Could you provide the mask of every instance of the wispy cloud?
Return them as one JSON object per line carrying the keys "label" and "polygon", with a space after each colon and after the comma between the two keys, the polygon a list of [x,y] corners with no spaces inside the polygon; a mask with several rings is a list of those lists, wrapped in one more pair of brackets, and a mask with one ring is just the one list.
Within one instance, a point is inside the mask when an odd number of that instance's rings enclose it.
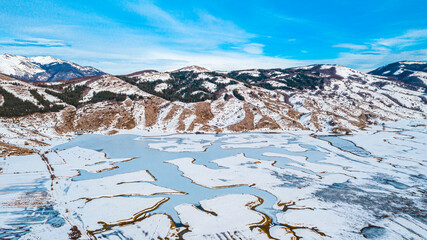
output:
{"label": "wispy cloud", "polygon": [[20,39],[4,40],[0,40],[0,45],[7,46],[32,47],[62,47],[71,46],[68,44],[64,43],[64,41],[55,39],[35,38],[27,38],[25,39]]}
{"label": "wispy cloud", "polygon": [[196,15],[192,20],[181,18],[170,13],[159,7],[150,1],[143,0],[136,3],[128,3],[129,10],[134,12],[145,18],[151,26],[161,30],[159,34],[164,34],[164,37],[168,37],[168,41],[173,41],[180,44],[190,45],[194,48],[200,47],[207,48],[205,47],[211,48],[216,47],[222,44],[244,44],[249,42],[256,35],[248,33],[234,24],[233,22],[218,18],[204,11],[196,11]]}
{"label": "wispy cloud", "polygon": [[[184,4],[177,6],[161,5],[161,1],[151,0],[125,0],[91,3],[87,11],[83,11],[75,4],[61,4],[55,16],[48,7],[36,9],[22,8],[22,16],[16,15],[12,10],[0,15],[0,43],[0,54],[4,52],[29,56],[40,55],[50,55],[79,63],[93,66],[113,74],[122,74],[145,69],[169,70],[195,64],[218,70],[226,70],[250,68],[280,68],[317,63],[336,63],[363,70],[369,70],[379,65],[400,60],[427,60],[427,29],[411,30],[397,36],[379,38],[383,35],[357,41],[356,35],[346,32],[347,28],[331,23],[321,21],[308,15],[301,19],[290,16],[269,14],[258,7],[251,7],[256,16],[266,16],[265,20],[250,16],[246,21],[241,21],[248,13],[247,9],[240,8],[241,12],[223,14],[215,8],[205,7],[213,4]],[[40,0],[40,4],[51,4]],[[264,29],[258,26],[269,26]]]}
{"label": "wispy cloud", "polygon": [[[373,39],[363,44],[358,44],[346,43],[334,45],[333,47],[346,48],[352,50],[351,52],[341,52],[338,58],[334,59],[329,59],[328,61],[356,68],[362,71],[368,71],[382,65],[397,61],[406,60],[423,61],[427,61],[427,29],[420,30],[410,30],[400,35],[389,38],[385,38]],[[409,47],[415,46],[419,45],[417,49],[410,49]]]}
{"label": "wispy cloud", "polygon": [[263,54],[263,49],[265,45],[257,43],[251,43],[243,46],[243,51],[247,52],[245,53],[256,54]]}
{"label": "wispy cloud", "polygon": [[193,65],[200,65],[216,70],[233,70],[240,69],[263,68],[279,68],[291,67],[309,64],[305,61],[295,60],[277,57],[271,57],[258,54],[251,54],[244,52],[214,51],[207,54],[204,53],[175,52],[168,50],[165,51],[156,51],[151,54],[152,59],[167,59],[172,61],[168,69],[162,69],[165,70],[176,69],[184,66]]}
{"label": "wispy cloud", "polygon": [[355,50],[370,50],[364,53],[372,54],[376,53],[380,54],[389,52],[394,49],[401,49],[423,43],[427,43],[427,29],[423,29],[421,30],[410,30],[401,35],[389,38],[382,38],[374,39],[363,44],[344,43],[333,45],[333,47],[340,48],[345,48]]}
{"label": "wispy cloud", "polygon": [[410,46],[415,45],[427,40],[427,29],[423,29],[421,30],[411,30],[402,35],[391,38],[384,38],[376,39],[375,42],[376,44],[389,47],[394,47],[401,48]]}
{"label": "wispy cloud", "polygon": [[344,48],[356,50],[361,50],[369,48],[365,45],[354,44],[348,43],[342,43],[340,44],[335,45],[332,47],[339,48]]}
{"label": "wispy cloud", "polygon": [[328,60],[329,62],[343,65],[355,68],[361,71],[367,72],[376,68],[380,66],[394,62],[405,60],[422,61],[427,61],[427,49],[419,49],[417,50],[406,51],[398,52],[391,52],[379,54],[351,53],[341,53],[339,57],[335,59]]}

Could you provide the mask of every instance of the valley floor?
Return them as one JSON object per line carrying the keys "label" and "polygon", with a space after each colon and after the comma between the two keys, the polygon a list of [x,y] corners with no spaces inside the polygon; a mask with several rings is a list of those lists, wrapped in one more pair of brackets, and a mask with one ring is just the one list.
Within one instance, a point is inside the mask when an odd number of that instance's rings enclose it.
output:
{"label": "valley floor", "polygon": [[89,134],[68,138],[51,138],[47,146],[39,146],[25,156],[4,156],[0,161],[0,239],[374,239],[427,239],[427,120],[409,120],[374,126],[353,135],[335,136],[316,134],[307,131],[276,133],[175,134],[163,135],[130,131],[122,131],[114,135]]}

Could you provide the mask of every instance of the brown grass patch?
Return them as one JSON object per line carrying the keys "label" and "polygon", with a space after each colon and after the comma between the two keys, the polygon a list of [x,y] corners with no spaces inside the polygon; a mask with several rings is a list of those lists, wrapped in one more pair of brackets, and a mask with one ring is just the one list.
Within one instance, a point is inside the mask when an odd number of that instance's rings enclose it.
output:
{"label": "brown grass patch", "polygon": [[116,130],[111,130],[106,134],[109,135],[114,135],[118,133],[118,131]]}
{"label": "brown grass patch", "polygon": [[55,125],[55,131],[60,134],[66,133],[74,131],[74,123],[76,112],[75,108],[71,107],[68,107],[63,110],[62,110],[60,114],[61,114],[59,123],[56,127]]}
{"label": "brown grass patch", "polygon": [[46,143],[35,139],[28,139],[28,141],[32,142],[39,146],[48,146],[50,145]]}
{"label": "brown grass patch", "polygon": [[190,125],[188,128],[188,131],[194,131],[194,128],[198,125],[204,125],[199,129],[202,131],[215,131],[216,128],[212,127],[213,126],[208,126],[208,121],[212,119],[214,116],[211,111],[211,104],[207,102],[200,102],[195,105],[195,114],[196,118],[195,119]]}
{"label": "brown grass patch", "polygon": [[184,131],[186,130],[186,126],[184,122],[185,119],[194,114],[194,112],[187,108],[185,108],[182,112],[179,117],[177,130],[180,131]]}
{"label": "brown grass patch", "polygon": [[180,108],[180,106],[176,105],[174,105],[168,113],[164,119],[164,121],[169,121],[173,119],[173,117],[175,117]]}
{"label": "brown grass patch", "polygon": [[20,147],[12,145],[6,143],[0,142],[0,157],[15,156],[21,156],[35,154],[36,152],[30,149]]}
{"label": "brown grass patch", "polygon": [[245,112],[245,118],[241,121],[235,124],[228,127],[229,130],[232,131],[238,132],[243,131],[247,131],[254,130],[254,116],[246,104],[245,104],[244,108]]}
{"label": "brown grass patch", "polygon": [[[75,129],[82,132],[93,131],[100,130],[112,127],[120,129],[130,129],[135,127],[136,125],[135,121],[132,116],[131,113],[122,106],[117,103],[111,103],[108,105],[104,105],[101,107],[96,104],[91,104],[79,109],[76,115],[76,120],[77,118]],[[112,125],[115,123],[114,127]]]}
{"label": "brown grass patch", "polygon": [[144,104],[145,110],[145,123],[146,127],[150,127],[154,125],[155,125],[156,121],[157,121],[158,111],[157,107],[156,107],[151,104]]}
{"label": "brown grass patch", "polygon": [[302,115],[301,113],[292,108],[289,108],[287,113],[287,117],[288,116],[293,119],[298,120]]}
{"label": "brown grass patch", "polygon": [[195,109],[196,117],[200,119],[203,124],[205,124],[214,117],[214,116],[211,111],[211,104],[207,102],[201,102],[196,104]]}
{"label": "brown grass patch", "polygon": [[271,130],[276,130],[280,129],[280,127],[272,118],[265,116],[263,116],[255,126],[256,129],[263,129],[267,128]]}

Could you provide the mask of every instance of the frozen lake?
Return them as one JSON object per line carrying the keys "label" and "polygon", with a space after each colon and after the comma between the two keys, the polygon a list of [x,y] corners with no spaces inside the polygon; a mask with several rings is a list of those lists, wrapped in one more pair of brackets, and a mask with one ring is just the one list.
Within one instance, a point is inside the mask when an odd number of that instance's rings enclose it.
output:
{"label": "frozen lake", "polygon": [[40,194],[40,204],[29,203],[0,210],[0,237],[7,239],[65,231],[68,235],[70,226],[76,226],[82,234],[82,238],[113,239],[150,239],[154,238],[185,239],[272,239],[292,239],[299,236],[305,239],[400,239],[407,237],[420,240],[427,236],[426,195],[426,127],[422,125],[411,125],[404,128],[393,126],[389,128],[345,136],[317,136],[295,133],[178,134],[165,136],[149,136],[121,134],[111,136],[94,134],[81,135],[42,154],[7,159],[0,177],[6,184],[0,188],[0,201],[5,201],[19,195]]}
{"label": "frozen lake", "polygon": [[[71,148],[76,146],[106,153],[107,158],[135,158],[131,161],[117,164],[119,168],[101,173],[90,173],[83,170],[72,180],[77,181],[100,178],[117,174],[147,169],[156,179],[156,185],[175,189],[188,194],[182,195],[169,195],[169,200],[151,213],[164,213],[170,215],[176,223],[181,223],[173,207],[186,203],[199,205],[199,201],[227,194],[253,194],[263,199],[263,203],[255,209],[266,214],[276,223],[275,215],[279,212],[272,207],[279,200],[269,192],[246,186],[233,186],[221,188],[209,188],[197,184],[187,177],[183,177],[177,166],[166,162],[177,158],[195,158],[194,164],[204,165],[213,169],[218,169],[222,167],[210,161],[243,153],[247,158],[262,159],[274,161],[276,166],[285,168],[291,160],[286,158],[263,156],[263,152],[274,152],[299,156],[307,156],[309,161],[315,162],[323,159],[324,153],[314,150],[312,145],[303,152],[292,152],[282,148],[263,146],[256,148],[235,148],[225,149],[221,147],[227,139],[237,138],[240,134],[221,134],[206,136],[207,139],[216,139],[211,142],[203,139],[197,143],[206,144],[203,151],[189,151],[184,149],[180,152],[168,152],[168,146],[162,150],[150,148],[149,144],[165,141],[174,141],[179,144],[196,136],[191,134],[185,136],[161,137],[140,137],[136,135],[117,135],[113,136],[99,135],[82,135],[65,144],[56,147],[55,150],[62,150]],[[288,143],[294,143],[296,139],[290,135],[282,135]],[[250,135],[244,134],[246,138],[256,137],[258,134]]]}

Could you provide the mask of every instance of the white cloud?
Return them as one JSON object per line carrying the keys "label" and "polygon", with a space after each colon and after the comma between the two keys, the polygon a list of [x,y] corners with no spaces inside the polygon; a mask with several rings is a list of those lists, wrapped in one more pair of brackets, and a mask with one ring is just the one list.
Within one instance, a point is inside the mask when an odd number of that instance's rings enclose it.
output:
{"label": "white cloud", "polygon": [[129,3],[129,9],[137,13],[146,19],[152,26],[162,30],[165,34],[163,37],[170,41],[185,45],[189,45],[193,48],[197,48],[197,46],[204,47],[213,48],[225,43],[240,44],[245,44],[256,35],[248,33],[234,24],[233,22],[220,19],[206,12],[201,11],[197,12],[197,18],[194,20],[182,19],[173,15],[157,6],[150,1],[143,0],[137,3]]}
{"label": "white cloud", "polygon": [[195,54],[190,54],[182,55],[182,53],[178,53],[177,55],[172,55],[171,53],[167,53],[166,57],[169,59],[185,60],[183,63],[177,63],[174,68],[178,68],[184,66],[191,65],[195,64],[207,67],[211,69],[220,70],[233,70],[240,69],[263,68],[282,68],[298,66],[308,64],[304,61],[293,60],[275,57],[269,57],[260,55],[256,55],[243,53],[234,53],[219,51],[217,52],[213,52],[209,55]]}
{"label": "white cloud", "polygon": [[406,47],[416,45],[427,41],[427,28],[422,30],[410,30],[403,34],[395,37],[374,39],[369,42],[362,44],[344,43],[333,45],[333,47],[342,48],[346,48],[354,50],[368,50],[364,53],[371,54],[383,54],[388,53],[395,49],[396,50],[400,50]]}
{"label": "white cloud", "polygon": [[360,71],[367,72],[372,70],[376,68],[390,63],[404,60],[421,61],[427,61],[427,49],[420,49],[418,50],[405,51],[397,52],[387,52],[371,54],[363,53],[346,53],[348,52],[341,53],[339,57],[335,59],[323,60],[321,61],[325,62],[338,64],[354,68]]}
{"label": "white cloud", "polygon": [[346,48],[356,50],[361,50],[369,48],[365,45],[361,45],[348,43],[342,43],[340,44],[335,45],[332,47],[341,48]]}
{"label": "white cloud", "polygon": [[244,51],[251,54],[263,54],[263,49],[265,45],[257,43],[250,43],[252,44],[247,44],[243,46],[243,51]]}
{"label": "white cloud", "polygon": [[424,30],[411,30],[400,36],[395,37],[391,38],[384,38],[376,39],[375,42],[376,44],[385,46],[390,47],[394,47],[401,48],[414,45],[426,40],[427,40],[427,29],[422,29]]}
{"label": "white cloud", "polygon": [[361,71],[369,71],[383,65],[398,61],[406,60],[421,61],[427,61],[427,49],[422,48],[415,50],[406,50],[407,47],[419,44],[426,43],[427,37],[427,29],[421,30],[410,30],[401,35],[389,38],[374,39],[362,45],[349,43],[335,45],[332,47],[338,47],[351,49],[353,52],[344,52],[340,53],[337,59],[322,60],[327,62],[339,64],[355,68]]}
{"label": "white cloud", "polygon": [[24,38],[20,39],[16,39],[0,40],[0,45],[9,46],[18,46],[27,47],[31,46],[46,47],[63,47],[68,46],[64,41],[55,39],[37,38]]}
{"label": "white cloud", "polygon": [[[90,65],[113,74],[123,74],[145,69],[169,70],[195,64],[218,70],[227,70],[251,68],[281,68],[318,63],[335,63],[355,68],[361,70],[369,70],[377,66],[400,60],[427,60],[427,49],[404,51],[406,46],[421,43],[427,39],[427,30],[411,30],[397,37],[374,39],[363,44],[349,43],[343,43],[333,46],[342,50],[338,57],[333,59],[311,60],[296,60],[286,57],[270,57],[264,55],[264,44],[254,42],[257,35],[249,33],[232,22],[218,18],[206,12],[196,12],[196,18],[184,18],[160,8],[151,2],[147,1],[141,1],[136,4],[128,4],[129,9],[139,15],[142,27],[129,26],[114,19],[110,19],[79,12],[74,15],[73,25],[64,25],[64,22],[52,23],[41,22],[24,24],[14,22],[12,27],[15,40],[11,38],[3,40],[3,46],[0,42],[0,53],[5,52],[30,56],[39,55],[50,55],[72,61],[82,65]],[[301,41],[294,39],[285,39],[284,41]],[[24,43],[18,41],[29,41]]]}

